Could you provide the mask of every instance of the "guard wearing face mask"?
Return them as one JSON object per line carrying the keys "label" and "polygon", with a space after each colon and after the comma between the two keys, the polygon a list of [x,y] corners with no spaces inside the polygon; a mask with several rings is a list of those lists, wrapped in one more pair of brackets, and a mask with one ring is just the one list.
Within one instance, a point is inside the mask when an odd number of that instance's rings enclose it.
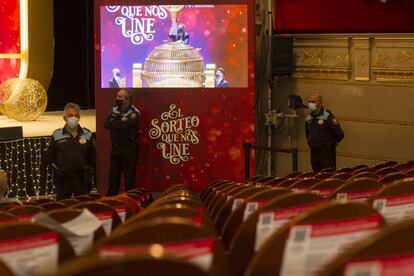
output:
{"label": "guard wearing face mask", "polygon": [[91,189],[95,164],[95,143],[91,132],[87,129],[83,128],[79,125],[80,113],[80,108],[77,104],[69,103],[65,107],[63,117],[66,123],[64,127],[56,130],[53,132],[46,155],[46,162],[51,165],[54,170],[54,181],[56,192],[56,200],[69,198],[74,194],[75,196],[89,193]]}
{"label": "guard wearing face mask", "polygon": [[341,142],[344,137],[344,133],[338,121],[331,112],[322,106],[322,98],[320,94],[316,93],[308,97],[308,107],[311,112],[306,118],[306,128],[305,126],[307,142],[310,148],[311,154],[311,164],[314,171],[318,171],[327,168],[336,168],[336,147],[337,143]]}
{"label": "guard wearing face mask", "polygon": [[118,91],[114,106],[106,118],[104,127],[110,131],[112,146],[110,157],[109,182],[107,194],[109,196],[117,195],[119,192],[121,176],[123,174],[124,178],[125,190],[129,190],[135,188],[136,184],[136,167],[139,149],[140,130],[139,132],[140,111],[136,107],[132,105],[134,94],[133,90],[122,89]]}

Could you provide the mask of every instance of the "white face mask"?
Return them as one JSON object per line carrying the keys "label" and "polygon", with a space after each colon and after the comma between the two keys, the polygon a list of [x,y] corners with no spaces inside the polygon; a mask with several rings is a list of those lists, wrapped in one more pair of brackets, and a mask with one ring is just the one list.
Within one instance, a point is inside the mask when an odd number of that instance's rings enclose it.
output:
{"label": "white face mask", "polygon": [[308,109],[313,112],[314,111],[318,110],[317,109],[316,103],[308,103]]}
{"label": "white face mask", "polygon": [[67,124],[69,128],[74,129],[78,127],[79,119],[80,118],[75,117],[71,117],[67,119]]}

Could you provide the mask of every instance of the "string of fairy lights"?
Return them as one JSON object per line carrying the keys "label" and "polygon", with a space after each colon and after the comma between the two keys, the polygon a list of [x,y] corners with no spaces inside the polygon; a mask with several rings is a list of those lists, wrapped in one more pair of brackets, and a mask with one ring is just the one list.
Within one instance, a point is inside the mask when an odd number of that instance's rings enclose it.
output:
{"label": "string of fairy lights", "polygon": [[7,174],[9,182],[9,190],[6,197],[11,198],[27,199],[29,200],[47,196],[51,196],[55,194],[55,189],[53,183],[53,171],[44,163],[44,158],[50,139],[49,137],[35,137],[9,141],[0,141],[0,166]]}

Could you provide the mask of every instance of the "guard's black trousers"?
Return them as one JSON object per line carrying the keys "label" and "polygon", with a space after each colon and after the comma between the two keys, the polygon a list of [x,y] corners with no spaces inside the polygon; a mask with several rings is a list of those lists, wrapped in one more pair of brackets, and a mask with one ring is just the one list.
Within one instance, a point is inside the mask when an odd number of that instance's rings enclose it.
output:
{"label": "guard's black trousers", "polygon": [[57,201],[62,199],[71,198],[73,193],[75,196],[79,195],[88,194],[91,189],[91,182],[85,180],[85,172],[79,172],[81,173],[67,175],[67,174],[55,175],[56,200]]}
{"label": "guard's black trousers", "polygon": [[124,177],[125,191],[135,188],[136,184],[136,167],[138,152],[138,146],[134,144],[129,144],[131,145],[125,147],[119,146],[113,146],[110,157],[109,182],[109,187],[107,192],[107,196],[113,196],[118,194],[119,192],[121,175],[123,174]]}
{"label": "guard's black trousers", "polygon": [[336,169],[336,148],[337,147],[333,146],[329,148],[311,148],[311,163],[313,171],[319,171],[326,168],[331,168]]}

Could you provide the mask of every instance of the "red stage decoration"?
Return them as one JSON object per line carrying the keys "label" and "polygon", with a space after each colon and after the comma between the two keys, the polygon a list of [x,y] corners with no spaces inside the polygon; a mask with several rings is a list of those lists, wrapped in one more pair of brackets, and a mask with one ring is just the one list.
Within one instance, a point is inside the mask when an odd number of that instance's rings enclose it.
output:
{"label": "red stage decoration", "polygon": [[343,1],[321,0],[274,0],[275,6],[275,22],[276,32],[281,33],[387,33],[409,33],[414,31],[414,1],[410,0],[349,0]]}
{"label": "red stage decoration", "polygon": [[[125,1],[113,1],[99,0],[95,2],[96,98],[97,134],[97,166],[98,188],[102,191],[106,191],[109,164],[110,144],[109,134],[103,127],[104,118],[111,109],[118,89],[108,88],[108,81],[111,77],[115,67],[121,71],[121,86],[134,87],[136,93],[135,104],[141,111],[141,139],[139,159],[137,169],[137,186],[144,187],[154,191],[160,191],[174,184],[183,183],[191,185],[195,191],[199,191],[212,181],[218,179],[243,180],[244,170],[243,142],[254,140],[254,0],[223,0],[209,1],[208,5],[198,0],[177,2],[161,0],[159,4],[148,0]],[[154,49],[167,49],[175,51],[182,48],[186,54],[196,56],[194,51],[198,51],[197,62],[197,71],[185,70],[189,68],[188,58],[179,69],[183,76],[179,81],[172,79],[165,79],[178,72],[173,71],[168,74],[159,74],[160,78],[155,85],[146,78],[138,79],[139,75],[150,76],[150,70],[144,66],[151,66],[158,61],[146,62],[151,52],[158,57],[166,52],[155,53]],[[169,33],[171,22],[171,8],[165,16],[162,8],[169,4],[179,4],[184,6],[175,20],[184,24],[191,38],[185,47],[170,40]],[[214,72],[218,67],[224,67],[225,76],[229,83],[229,88],[221,88],[214,84]],[[189,76],[189,72],[200,73],[199,64],[204,65],[201,69],[202,80],[206,83],[197,88],[200,79],[197,75],[197,85]],[[135,37],[128,22],[134,22],[136,30],[140,30]],[[168,88],[159,88],[166,83]],[[170,66],[175,62],[166,61]],[[122,8],[126,6],[135,8]]]}
{"label": "red stage decoration", "polygon": [[17,77],[19,76],[20,68],[20,0],[8,0],[6,1],[0,1],[0,69],[0,83],[7,79]]}

